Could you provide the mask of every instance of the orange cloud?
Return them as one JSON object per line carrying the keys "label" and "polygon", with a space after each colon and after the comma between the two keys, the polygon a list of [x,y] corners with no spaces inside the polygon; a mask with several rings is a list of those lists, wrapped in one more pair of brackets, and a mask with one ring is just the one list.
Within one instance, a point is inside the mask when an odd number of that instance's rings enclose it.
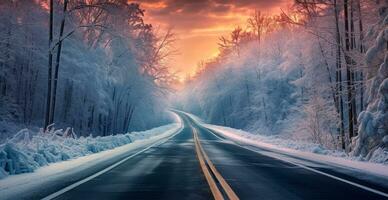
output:
{"label": "orange cloud", "polygon": [[213,57],[218,51],[217,41],[220,36],[229,34],[234,27],[239,26],[244,27],[249,16],[254,10],[260,10],[265,13],[280,13],[280,8],[285,7],[293,1],[291,0],[143,0],[138,2],[146,11],[146,22],[162,28],[173,27],[174,32],[177,34],[178,40],[176,45],[180,53],[171,64],[174,70],[180,71],[179,75],[182,77],[195,72],[198,62]]}

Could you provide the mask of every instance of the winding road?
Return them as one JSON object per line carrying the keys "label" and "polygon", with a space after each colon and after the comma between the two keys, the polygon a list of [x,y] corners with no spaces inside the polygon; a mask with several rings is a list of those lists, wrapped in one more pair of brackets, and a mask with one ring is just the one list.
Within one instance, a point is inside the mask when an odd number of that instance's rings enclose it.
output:
{"label": "winding road", "polygon": [[203,127],[189,116],[181,112],[177,112],[183,123],[183,129],[168,140],[160,144],[152,146],[133,155],[124,161],[96,175],[72,184],[46,197],[45,199],[150,199],[190,199],[194,200],[207,199],[258,199],[262,200],[327,199],[333,200],[338,199],[364,199],[387,199],[388,187],[360,179],[318,165],[314,167],[306,167],[281,160],[268,155],[268,151],[252,147],[242,146],[226,139],[217,134]]}

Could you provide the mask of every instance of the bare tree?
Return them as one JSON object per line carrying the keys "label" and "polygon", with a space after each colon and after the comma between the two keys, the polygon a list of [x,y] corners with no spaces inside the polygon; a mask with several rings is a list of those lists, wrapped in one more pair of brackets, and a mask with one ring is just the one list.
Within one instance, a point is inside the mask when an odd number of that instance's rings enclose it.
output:
{"label": "bare tree", "polygon": [[58,39],[59,43],[57,48],[56,61],[54,72],[54,78],[52,96],[52,104],[50,112],[50,122],[54,122],[55,108],[56,104],[57,90],[58,79],[59,69],[60,60],[62,47],[62,42],[64,42],[60,39],[63,37],[64,31],[65,21],[67,13],[68,0],[64,0],[63,6],[63,10],[60,28]]}
{"label": "bare tree", "polygon": [[272,26],[274,21],[270,16],[260,13],[262,12],[257,10],[250,16],[252,17],[248,18],[248,25],[252,30],[252,32],[254,32],[258,42],[259,44],[264,34],[270,32],[274,29],[270,26]]}
{"label": "bare tree", "polygon": [[53,0],[49,0],[49,11],[50,15],[49,20],[49,34],[48,59],[48,78],[47,89],[46,106],[45,117],[44,128],[46,129],[48,125],[52,123],[50,116],[51,108],[51,99],[52,91],[51,86],[52,88],[52,68],[53,60],[52,62],[53,56],[52,52],[53,32],[53,20],[54,16],[53,9]]}
{"label": "bare tree", "polygon": [[336,85],[337,109],[339,112],[340,118],[339,133],[340,131],[341,149],[345,149],[345,143],[344,122],[344,116],[343,101],[342,94],[343,90],[342,83],[342,78],[341,47],[341,37],[339,27],[339,11],[338,7],[337,0],[334,0],[333,7],[334,7],[335,27],[336,33],[335,31],[336,47]]}
{"label": "bare tree", "polygon": [[349,55],[349,53],[351,49],[351,45],[349,17],[349,4],[348,0],[344,0],[344,13],[345,35],[345,53],[347,84],[347,96],[348,118],[348,138],[349,142],[350,140],[354,135],[354,117],[355,119],[353,108],[354,110],[353,99],[354,98],[353,91],[353,81],[352,77],[354,77],[351,67],[352,63],[352,59]]}
{"label": "bare tree", "polygon": [[[359,24],[359,50],[361,54],[364,54],[365,52],[364,41],[363,43],[364,38],[363,23],[362,18],[361,1],[359,0],[357,0],[357,8]],[[360,105],[361,111],[364,110],[365,105],[364,104],[364,75],[363,70],[362,68],[359,75],[360,81]]]}

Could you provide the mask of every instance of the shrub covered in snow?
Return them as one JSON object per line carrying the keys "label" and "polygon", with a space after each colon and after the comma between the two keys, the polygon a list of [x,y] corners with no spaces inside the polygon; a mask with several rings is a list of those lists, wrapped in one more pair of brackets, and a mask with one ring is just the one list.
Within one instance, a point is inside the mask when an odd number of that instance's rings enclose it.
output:
{"label": "shrub covered in snow", "polygon": [[112,135],[101,137],[77,137],[71,129],[61,130],[56,130],[53,128],[45,132],[41,130],[38,132],[34,132],[27,129],[24,129],[18,132],[14,137],[2,144],[0,144],[0,178],[4,177],[10,174],[15,174],[32,172],[39,167],[53,163],[83,156],[103,151],[127,144],[131,143],[137,140],[147,139],[153,136],[160,134],[177,126],[176,124],[171,124],[141,132],[133,132],[125,134]]}
{"label": "shrub covered in snow", "polygon": [[388,86],[388,47],[386,46],[388,42],[388,12],[381,12],[382,16],[382,23],[378,24],[375,30],[379,30],[378,36],[374,45],[368,50],[366,62],[370,71],[368,76],[372,78],[369,88],[368,108],[360,114],[359,119],[360,123],[358,136],[354,140],[354,147],[353,154],[356,156],[361,156],[371,160],[388,163]]}

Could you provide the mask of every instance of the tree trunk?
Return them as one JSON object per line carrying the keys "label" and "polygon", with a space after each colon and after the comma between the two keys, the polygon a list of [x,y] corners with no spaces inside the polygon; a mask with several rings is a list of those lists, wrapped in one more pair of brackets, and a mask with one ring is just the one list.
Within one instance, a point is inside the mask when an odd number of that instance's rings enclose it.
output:
{"label": "tree trunk", "polygon": [[129,130],[130,124],[132,120],[134,111],[136,107],[134,105],[133,108],[131,110],[127,124],[127,128],[129,132]]}
{"label": "tree trunk", "polygon": [[55,72],[54,81],[53,91],[52,98],[52,104],[50,112],[50,119],[51,123],[54,122],[55,109],[56,103],[57,84],[58,81],[59,67],[61,53],[62,45],[62,39],[64,30],[66,14],[67,12],[67,8],[68,0],[64,0],[63,13],[62,21],[61,22],[60,31],[58,39],[59,40],[58,45],[57,53],[56,58]]}
{"label": "tree trunk", "polygon": [[342,149],[345,149],[345,144],[344,123],[344,113],[343,109],[342,88],[342,73],[341,52],[341,39],[339,27],[339,13],[338,9],[337,0],[334,0],[334,9],[336,28],[336,44],[337,42],[336,49],[337,47],[336,58],[336,97],[338,98],[337,102],[338,104],[337,105],[339,110],[340,118],[340,128],[339,132],[340,132],[341,145]]}
{"label": "tree trunk", "polygon": [[354,134],[354,124],[353,120],[354,118],[353,113],[353,108],[352,101],[353,97],[352,88],[352,75],[350,67],[351,63],[352,65],[351,59],[348,54],[349,54],[350,48],[349,24],[348,4],[348,0],[344,0],[344,11],[345,31],[345,57],[346,65],[347,85],[347,92],[348,120],[348,141],[349,143]]}
{"label": "tree trunk", "polygon": [[[358,9],[359,25],[359,33],[360,31],[359,40],[359,47],[360,53],[364,54],[365,52],[365,50],[363,42],[364,38],[363,27],[362,19],[361,4],[360,0],[358,0],[357,5]],[[360,70],[360,75],[359,73],[360,79],[360,110],[363,111],[364,109],[364,75],[362,67]]]}
{"label": "tree trunk", "polygon": [[47,89],[46,106],[45,117],[44,128],[46,129],[49,124],[51,124],[50,120],[51,102],[51,95],[52,77],[52,59],[53,55],[51,49],[53,37],[53,0],[49,0],[49,11],[50,15],[49,24],[49,43],[48,50],[49,48],[48,69],[48,78]]}
{"label": "tree trunk", "polygon": [[[355,85],[356,84],[355,81],[358,74],[357,71],[355,73],[357,63],[355,61],[352,57],[351,60],[352,67],[351,72],[352,83],[351,88],[353,96],[352,100],[351,100],[353,115],[352,113],[353,119],[352,119],[354,126],[354,135],[356,136],[358,131],[357,130],[357,115],[358,117],[357,110],[357,101],[356,103],[357,91]],[[357,49],[356,48],[355,32],[354,23],[354,0],[351,0],[350,7],[350,26],[351,46],[351,50]]]}

